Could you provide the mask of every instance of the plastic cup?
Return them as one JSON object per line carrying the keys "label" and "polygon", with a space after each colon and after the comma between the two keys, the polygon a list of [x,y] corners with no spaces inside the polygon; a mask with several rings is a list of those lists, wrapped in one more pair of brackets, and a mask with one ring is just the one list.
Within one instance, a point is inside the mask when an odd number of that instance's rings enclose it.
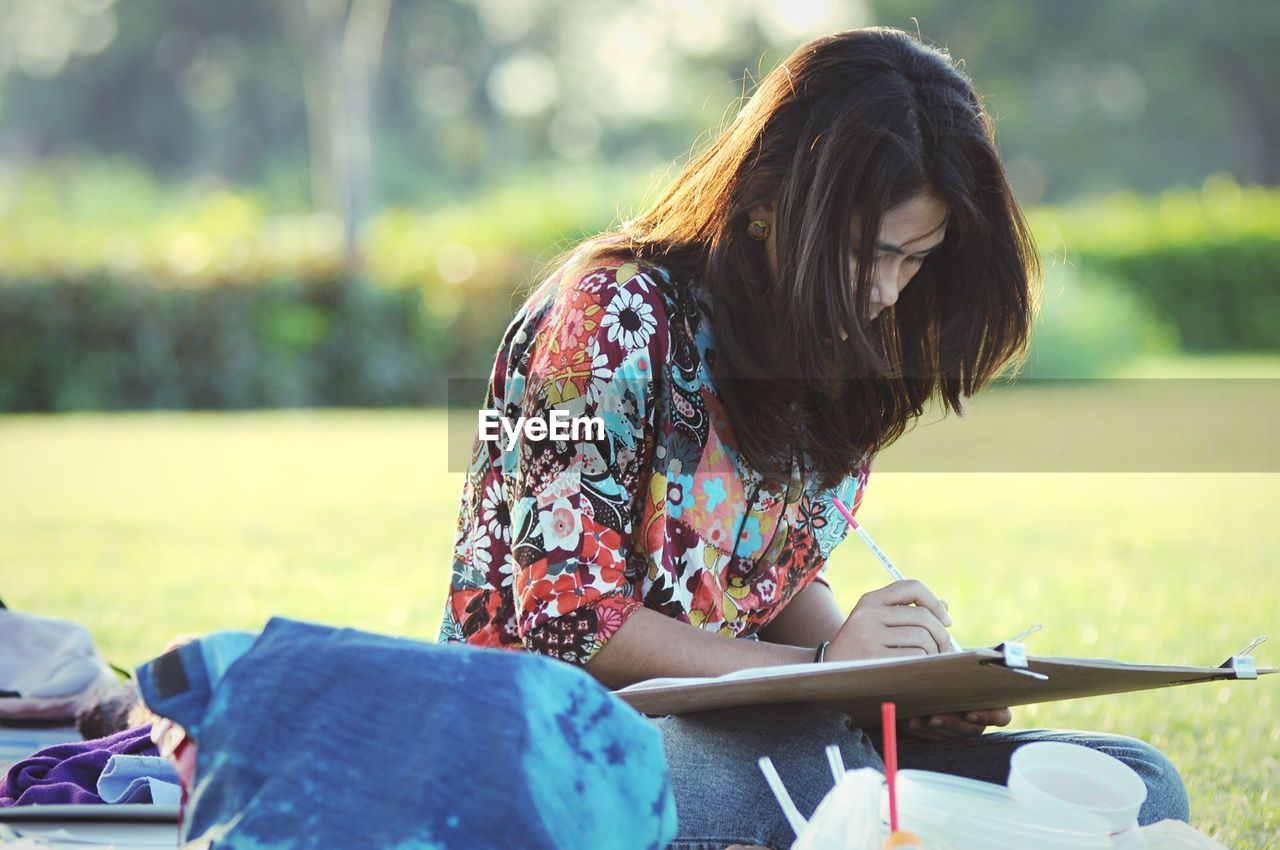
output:
{"label": "plastic cup", "polygon": [[1138,774],[1118,759],[1092,748],[1064,742],[1036,742],[1020,746],[1012,755],[1008,785],[1014,799],[1023,805],[1044,811],[1051,810],[1082,816],[1090,815],[1101,816],[1110,825],[1112,836],[1136,827],[1137,815],[1147,795],[1146,785]]}
{"label": "plastic cup", "polygon": [[915,770],[901,770],[899,774],[900,814],[901,828],[919,834],[924,846],[962,850],[1113,850],[1106,820],[1093,816],[1075,817],[1065,812],[1033,809],[1016,802],[1007,787],[951,775]]}

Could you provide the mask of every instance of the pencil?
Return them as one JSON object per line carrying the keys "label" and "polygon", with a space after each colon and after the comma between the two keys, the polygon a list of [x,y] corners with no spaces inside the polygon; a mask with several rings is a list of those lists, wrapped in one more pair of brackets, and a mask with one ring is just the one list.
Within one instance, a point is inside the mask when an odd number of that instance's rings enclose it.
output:
{"label": "pencil", "polygon": [[[905,578],[888,557],[880,548],[845,505],[834,495],[831,498],[832,503],[847,521],[852,529],[856,532],[881,562],[894,580],[903,582]],[[948,633],[952,651],[962,652],[963,650],[954,637]]]}

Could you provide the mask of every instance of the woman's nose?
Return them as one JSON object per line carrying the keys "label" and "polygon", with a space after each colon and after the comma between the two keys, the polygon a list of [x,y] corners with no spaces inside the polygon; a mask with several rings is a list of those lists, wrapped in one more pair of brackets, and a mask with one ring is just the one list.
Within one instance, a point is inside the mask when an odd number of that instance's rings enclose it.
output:
{"label": "woman's nose", "polygon": [[878,302],[884,307],[889,307],[897,302],[899,294],[899,288],[896,280],[886,276],[881,278],[877,285],[878,295]]}

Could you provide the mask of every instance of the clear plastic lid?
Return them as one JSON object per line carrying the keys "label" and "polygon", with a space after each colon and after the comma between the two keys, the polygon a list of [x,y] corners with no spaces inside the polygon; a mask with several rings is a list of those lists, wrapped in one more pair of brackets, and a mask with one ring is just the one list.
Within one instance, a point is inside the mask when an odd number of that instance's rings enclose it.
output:
{"label": "clear plastic lid", "polygon": [[898,809],[901,826],[920,834],[931,848],[938,844],[960,850],[971,848],[986,850],[1025,850],[1028,846],[1044,850],[1110,850],[1113,846],[1108,825],[1102,818],[1030,809],[1016,802],[1006,787],[942,773],[914,770],[898,771]]}

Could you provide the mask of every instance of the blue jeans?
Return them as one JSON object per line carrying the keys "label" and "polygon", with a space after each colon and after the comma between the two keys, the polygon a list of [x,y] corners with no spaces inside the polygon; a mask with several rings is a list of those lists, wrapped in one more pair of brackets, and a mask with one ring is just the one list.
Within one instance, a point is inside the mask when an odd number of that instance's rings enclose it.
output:
{"label": "blue jeans", "polygon": [[[677,837],[667,850],[719,850],[734,843],[786,850],[796,838],[756,764],[760,756],[769,755],[801,813],[809,817],[833,784],[825,753],[828,744],[839,744],[846,768],[873,767],[883,772],[879,728],[850,729],[847,714],[813,705],[795,704],[727,709],[651,719],[661,730],[675,796],[678,825]],[[1012,751],[1026,742],[1050,740],[1082,744],[1114,756],[1132,767],[1145,781],[1149,792],[1138,819],[1142,825],[1170,818],[1188,821],[1188,794],[1176,769],[1160,751],[1140,740],[1123,736],[1067,731],[1033,730],[989,732],[979,736],[936,743],[899,735],[899,767],[941,772],[1005,785]]]}

